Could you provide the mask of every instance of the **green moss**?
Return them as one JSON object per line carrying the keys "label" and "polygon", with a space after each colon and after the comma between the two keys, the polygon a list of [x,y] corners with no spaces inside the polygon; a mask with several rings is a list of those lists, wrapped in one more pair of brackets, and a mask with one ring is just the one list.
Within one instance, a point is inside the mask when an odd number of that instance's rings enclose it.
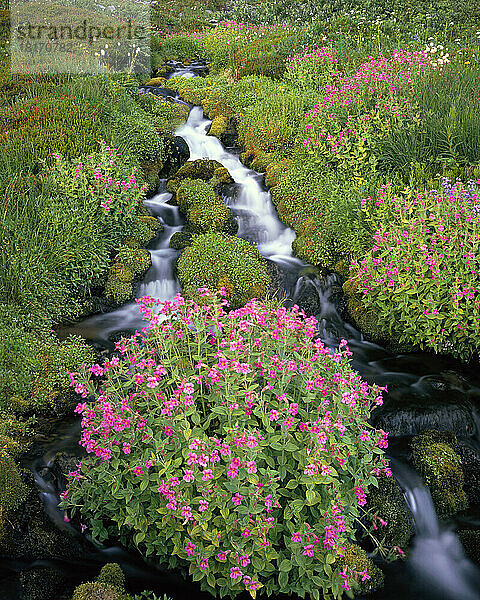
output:
{"label": "green moss", "polygon": [[380,527],[376,534],[379,539],[384,539],[386,544],[390,546],[397,546],[403,549],[406,547],[413,533],[413,520],[400,488],[393,477],[386,477],[385,475],[379,478],[379,488],[372,488],[368,496],[368,505],[373,511],[372,517],[378,517],[384,520],[388,525]]}
{"label": "green moss", "polygon": [[229,123],[229,117],[222,115],[218,115],[213,119],[210,127],[208,131],[207,135],[217,137],[219,140],[227,130]]}
{"label": "green moss", "polygon": [[26,496],[26,489],[21,479],[16,465],[13,459],[3,448],[0,452],[0,537],[2,534],[2,528],[4,522],[7,517],[9,511],[17,509]]}
{"label": "green moss", "polygon": [[132,237],[135,238],[140,246],[146,246],[158,233],[162,229],[162,225],[155,217],[149,216],[138,216],[132,233]]}
{"label": "green moss", "polygon": [[187,179],[182,182],[177,192],[177,201],[181,211],[186,215],[189,225],[193,232],[198,233],[205,233],[211,231],[222,231],[226,230],[228,223],[233,217],[232,212],[215,193],[210,185],[199,179],[197,180]]}
{"label": "green moss", "polygon": [[220,183],[227,184],[235,183],[227,168],[222,166],[217,168],[214,172],[214,179]]}
{"label": "green moss", "polygon": [[86,583],[79,586],[75,589],[72,600],[125,600],[125,595],[114,586],[103,583],[93,582],[95,583]]}
{"label": "green moss", "polygon": [[258,249],[244,240],[222,233],[209,233],[196,237],[191,246],[185,249],[178,262],[178,273],[183,292],[188,298],[198,299],[198,289],[205,286],[211,289],[225,288],[227,292],[227,297],[232,307],[236,308],[242,306],[252,298],[264,298],[269,287],[270,279],[267,272],[266,265],[262,262]]}
{"label": "green moss", "polygon": [[182,232],[177,232],[173,234],[170,240],[169,244],[172,249],[178,250],[182,250],[191,245],[192,241],[192,234],[187,232],[181,231]]}
{"label": "green moss", "polygon": [[357,285],[348,280],[343,284],[343,290],[347,298],[347,307],[349,315],[355,324],[367,338],[375,342],[381,342],[386,339],[386,335],[380,326],[378,317],[372,309],[365,308],[357,291]]}
{"label": "green moss", "polygon": [[143,274],[151,267],[151,256],[149,251],[141,248],[136,249],[126,246],[122,246],[116,258],[116,262],[121,263],[136,276]]}
{"label": "green moss", "polygon": [[342,570],[347,566],[347,573],[354,575],[365,571],[370,578],[363,581],[361,576],[357,577],[358,590],[362,593],[368,593],[380,589],[384,583],[384,573],[375,565],[362,548],[355,544],[347,543],[345,546],[345,556],[337,559],[338,563]]}
{"label": "green moss", "polygon": [[108,563],[102,567],[99,575],[96,580],[99,583],[107,584],[119,589],[119,590],[124,591],[125,585],[125,576],[120,566],[116,563]]}
{"label": "green moss", "polygon": [[250,167],[254,170],[258,172],[266,172],[268,167],[273,161],[273,155],[270,153],[259,151],[255,156],[251,162]]}
{"label": "green moss", "polygon": [[200,159],[193,161],[189,161],[179,168],[175,175],[169,178],[167,184],[167,191],[175,195],[183,180],[187,179],[200,179],[206,182],[211,180],[214,175],[215,170],[222,167],[221,163],[215,160],[205,159]]}
{"label": "green moss", "polygon": [[463,488],[464,480],[460,457],[453,448],[457,443],[454,434],[428,430],[414,437],[412,444],[414,466],[421,472],[426,484],[430,489],[435,507],[440,516],[447,516],[467,508],[467,499]]}
{"label": "green moss", "polygon": [[147,86],[157,86],[161,87],[165,84],[166,80],[164,77],[160,76],[148,80],[145,84]]}
{"label": "green moss", "polygon": [[462,530],[458,532],[459,538],[464,548],[466,556],[471,559],[474,563],[480,564],[480,530]]}
{"label": "green moss", "polygon": [[109,270],[107,283],[105,287],[105,297],[109,300],[119,303],[122,303],[128,300],[132,294],[134,274],[121,263],[115,263]]}

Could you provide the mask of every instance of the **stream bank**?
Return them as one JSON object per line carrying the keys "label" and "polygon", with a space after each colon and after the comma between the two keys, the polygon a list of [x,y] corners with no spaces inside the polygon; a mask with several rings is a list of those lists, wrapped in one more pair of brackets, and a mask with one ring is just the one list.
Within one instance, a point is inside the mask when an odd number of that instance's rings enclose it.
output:
{"label": "stream bank", "polygon": [[[275,265],[277,275],[277,294],[286,296],[290,304],[296,303],[318,319],[320,338],[333,347],[346,338],[353,353],[353,366],[367,382],[389,386],[385,404],[373,413],[372,424],[391,433],[391,455],[400,461],[393,470],[403,488],[417,525],[417,532],[409,562],[387,566],[386,588],[373,596],[379,600],[414,597],[442,599],[451,597],[475,600],[478,572],[464,557],[456,535],[438,521],[428,492],[416,475],[401,465],[410,460],[409,443],[413,436],[428,428],[452,431],[477,455],[480,447],[478,410],[480,402],[480,377],[467,366],[442,357],[424,354],[394,354],[366,340],[345,318],[340,279],[335,275],[321,276],[313,269],[292,255],[291,246],[295,234],[279,221],[261,175],[245,167],[238,158],[238,151],[227,151],[217,139],[206,135],[210,124],[199,107],[192,107],[187,123],[176,132],[190,147],[190,160],[205,158],[216,160],[228,169],[235,182],[225,200],[239,223],[238,236],[258,245],[261,255]],[[6,600],[18,598],[18,583],[14,591],[15,574],[36,567],[57,570],[65,574],[70,586],[95,576],[103,562],[117,561],[125,570],[130,586],[137,591],[148,587],[181,598],[193,595],[204,596],[194,584],[186,583],[174,575],[148,568],[139,556],[116,547],[98,551],[64,521],[55,504],[62,486],[60,451],[69,456],[78,456],[78,422],[69,421],[58,427],[58,433],[42,443],[44,454],[32,460],[31,467],[46,512],[63,534],[77,538],[82,554],[78,554],[73,564],[57,554],[43,559],[5,562],[1,567],[11,575],[4,578],[5,586],[1,588]],[[160,220],[163,230],[151,252],[152,266],[140,284],[138,294],[169,300],[180,290],[174,268],[180,252],[170,248],[170,238],[186,224],[177,207],[168,204],[171,197],[164,179],[158,193],[145,202],[152,214]],[[91,317],[58,334],[79,333],[98,348],[113,347],[112,341],[122,332],[143,327],[136,303],[130,303],[115,311]],[[183,70],[182,75],[194,74],[194,66]],[[427,552],[430,560],[426,564],[424,557]]]}

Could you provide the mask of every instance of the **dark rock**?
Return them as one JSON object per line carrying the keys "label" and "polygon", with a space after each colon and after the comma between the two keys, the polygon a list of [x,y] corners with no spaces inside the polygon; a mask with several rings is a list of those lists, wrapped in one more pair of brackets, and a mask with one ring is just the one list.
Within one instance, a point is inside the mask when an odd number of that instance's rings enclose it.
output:
{"label": "dark rock", "polygon": [[60,593],[63,589],[67,581],[65,576],[58,570],[51,567],[41,566],[35,566],[32,568],[21,572],[20,577],[20,596],[21,600],[58,600]]}
{"label": "dark rock", "polygon": [[461,440],[455,448],[461,459],[462,468],[464,475],[464,489],[470,505],[473,506],[480,506],[480,454],[479,450],[462,441]]}
{"label": "dark rock", "polygon": [[27,489],[26,497],[19,507],[9,514],[9,518],[3,526],[0,541],[0,556],[10,559],[18,559],[26,561],[64,559],[67,555],[70,560],[84,561],[88,555],[88,550],[85,539],[72,527],[62,522],[59,514],[59,521],[56,525],[46,513],[36,487],[33,474],[29,471],[25,471],[21,476]]}
{"label": "dark rock", "polygon": [[469,436],[475,431],[475,427],[470,410],[466,406],[454,403],[441,405],[434,403],[415,402],[413,398],[409,406],[392,407],[386,407],[376,410],[372,417],[375,428],[382,428],[392,436],[412,436],[428,428],[433,428],[445,431],[451,430],[457,435],[463,437]]}
{"label": "dark rock", "polygon": [[160,177],[165,178],[170,176],[177,171],[184,164],[190,159],[190,151],[187,144],[184,139],[179,136],[171,136],[165,135],[163,138],[163,146],[162,159],[164,162],[164,166],[160,173]]}

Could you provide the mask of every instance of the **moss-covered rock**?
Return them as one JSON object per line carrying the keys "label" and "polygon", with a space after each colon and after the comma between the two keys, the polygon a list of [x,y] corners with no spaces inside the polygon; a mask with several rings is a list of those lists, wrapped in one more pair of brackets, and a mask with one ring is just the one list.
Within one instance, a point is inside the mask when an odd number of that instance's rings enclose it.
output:
{"label": "moss-covered rock", "polygon": [[107,584],[117,588],[121,591],[124,591],[125,587],[125,576],[120,566],[116,563],[108,563],[102,567],[99,575],[96,580],[99,583]]}
{"label": "moss-covered rock", "polygon": [[[344,557],[339,557],[336,562],[342,569],[347,568],[347,573],[355,577],[358,585],[358,591],[361,593],[369,593],[379,589],[384,586],[384,574],[373,562],[362,548],[355,544],[347,543],[345,547]],[[369,579],[363,577],[365,572]]]}
{"label": "moss-covered rock", "polygon": [[266,266],[259,253],[258,248],[239,238],[222,233],[215,232],[197,236],[190,247],[186,248],[180,257],[178,263],[178,273],[183,292],[187,297],[195,299],[199,298],[198,289],[205,286],[212,290],[224,287],[227,293],[227,298],[233,308],[241,307],[252,298],[264,299],[269,287],[270,281]]}
{"label": "moss-covered rock", "polygon": [[132,294],[134,274],[121,263],[115,263],[109,270],[107,283],[105,287],[105,296],[107,299],[119,304],[128,301]]}
{"label": "moss-covered rock", "polygon": [[0,452],[0,519],[4,520],[9,511],[18,508],[25,496],[26,491],[18,470],[14,460],[5,450],[1,449]]}
{"label": "moss-covered rock", "polygon": [[150,241],[154,239],[163,228],[162,225],[156,217],[141,215],[137,217],[134,229],[131,236],[136,240],[137,244],[133,243],[129,243],[129,237],[124,243],[132,247],[147,246]]}
{"label": "moss-covered rock", "polygon": [[458,532],[459,538],[464,548],[466,556],[474,562],[480,565],[480,530],[462,530]]}
{"label": "moss-covered rock", "polygon": [[122,246],[119,251],[114,262],[122,264],[136,276],[142,275],[151,267],[151,256],[149,251],[142,248],[131,248],[127,246]]}
{"label": "moss-covered rock", "polygon": [[225,167],[221,166],[214,170],[214,177],[217,182],[225,184],[229,184],[234,183],[234,181],[227,168]]}
{"label": "moss-covered rock", "polygon": [[219,115],[214,117],[207,133],[207,135],[216,137],[221,140],[222,135],[226,132],[229,122],[229,117],[223,115]]}
{"label": "moss-covered rock", "polygon": [[265,173],[268,167],[273,161],[273,155],[270,153],[259,151],[255,156],[251,162],[250,167],[254,170],[258,172]]}
{"label": "moss-covered rock", "polygon": [[364,306],[362,302],[361,297],[357,290],[357,285],[348,279],[343,286],[343,290],[347,298],[347,308],[349,316],[357,327],[366,337],[374,342],[384,342],[388,339],[385,333],[379,325],[379,320],[374,311]]}
{"label": "moss-covered rock", "polygon": [[182,250],[191,245],[192,241],[192,233],[185,231],[181,231],[173,234],[170,239],[169,244],[172,249],[178,250]]}
{"label": "moss-covered rock", "polygon": [[102,583],[95,582],[91,582],[80,585],[76,588],[73,595],[72,600],[126,600],[126,596],[114,586]]}
{"label": "moss-covered rock", "polygon": [[51,567],[38,566],[21,572],[20,577],[20,596],[21,600],[58,600],[67,580],[61,572]]}
{"label": "moss-covered rock", "polygon": [[166,81],[165,77],[160,75],[158,76],[150,79],[143,85],[148,86],[159,87],[163,87]]}
{"label": "moss-covered rock", "polygon": [[198,159],[193,161],[189,161],[181,167],[178,170],[173,176],[168,179],[167,184],[167,190],[171,193],[175,195],[183,180],[187,179],[200,179],[206,182],[210,181],[214,175],[216,169],[220,168],[224,168],[219,161],[207,159]]}
{"label": "moss-covered rock", "polygon": [[380,527],[376,533],[378,539],[383,539],[388,546],[397,546],[403,549],[407,546],[414,530],[412,516],[403,495],[402,491],[393,477],[386,477],[385,475],[379,478],[379,488],[372,488],[368,496],[367,504],[373,511],[372,516],[378,527],[380,521],[375,518],[377,517],[387,523],[386,526]]}
{"label": "moss-covered rock", "polygon": [[451,433],[428,430],[414,437],[412,442],[413,460],[415,466],[420,472],[430,490],[435,507],[440,516],[447,516],[466,508],[468,504],[464,489],[464,478],[460,457],[454,449],[457,443],[455,436]]}
{"label": "moss-covered rock", "polygon": [[233,216],[231,211],[215,193],[212,187],[201,179],[194,180],[185,178],[178,189],[176,197],[179,208],[186,216],[189,226],[194,233],[205,233],[211,231],[225,231],[229,222]]}

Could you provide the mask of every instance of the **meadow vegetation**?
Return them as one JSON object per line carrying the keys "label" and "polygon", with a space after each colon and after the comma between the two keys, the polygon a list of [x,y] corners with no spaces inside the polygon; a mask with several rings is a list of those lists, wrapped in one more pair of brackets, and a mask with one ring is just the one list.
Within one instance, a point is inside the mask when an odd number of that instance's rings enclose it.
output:
{"label": "meadow vegetation", "polygon": [[234,120],[244,163],[264,174],[281,219],[298,233],[292,246],[297,256],[315,265],[339,272],[344,278],[351,318],[371,339],[389,341],[399,347],[449,353],[466,360],[475,357],[479,329],[476,258],[479,235],[477,206],[480,172],[478,101],[480,15],[471,2],[458,2],[454,9],[439,0],[428,9],[422,2],[393,3],[387,12],[376,2],[293,3],[271,0],[249,4],[231,2],[229,20],[193,33],[183,32],[165,39],[166,47],[182,39],[195,46],[194,56],[203,56],[209,63],[209,76],[192,80],[173,78],[166,84],[190,102],[201,104],[219,136]]}

